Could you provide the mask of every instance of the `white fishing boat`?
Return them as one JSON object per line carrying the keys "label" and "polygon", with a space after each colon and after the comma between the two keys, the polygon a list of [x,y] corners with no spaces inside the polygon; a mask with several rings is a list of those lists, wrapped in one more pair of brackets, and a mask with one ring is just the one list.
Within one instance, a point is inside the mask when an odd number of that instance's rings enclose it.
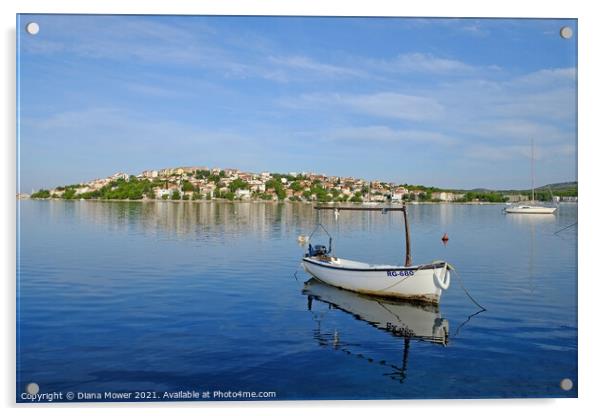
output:
{"label": "white fishing boat", "polygon": [[328,246],[309,244],[309,249],[303,260],[303,265],[306,272],[320,281],[336,287],[364,294],[419,301],[429,303],[438,304],[442,293],[450,286],[450,266],[444,261],[439,261],[428,264],[411,265],[409,228],[405,206],[401,208],[334,207],[314,207],[318,209],[380,211],[384,213],[391,211],[402,211],[404,215],[406,238],[406,261],[404,266],[380,264],[372,264],[340,258],[331,255],[332,247],[332,237]]}
{"label": "white fishing boat", "polygon": [[439,303],[442,292],[448,288],[450,283],[450,272],[445,262],[426,264],[410,267],[403,267],[391,265],[376,265],[323,255],[310,256],[303,259],[303,264],[305,271],[324,283],[340,288],[366,294],[422,301],[430,303]]}
{"label": "white fishing boat", "polygon": [[549,207],[536,204],[534,194],[534,145],[532,139],[531,144],[531,185],[532,183],[531,201],[527,204],[523,204],[513,205],[504,209],[504,212],[510,214],[552,214],[556,211],[557,207]]}

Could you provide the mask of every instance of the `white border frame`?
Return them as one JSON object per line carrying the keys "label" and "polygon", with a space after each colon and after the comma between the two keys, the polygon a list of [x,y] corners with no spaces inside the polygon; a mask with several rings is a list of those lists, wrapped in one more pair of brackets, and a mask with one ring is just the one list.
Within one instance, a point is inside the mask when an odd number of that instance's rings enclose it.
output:
{"label": "white border frame", "polygon": [[[0,205],[3,235],[0,252],[3,268],[3,319],[0,390],[2,406],[8,408],[9,414],[17,411],[28,414],[38,409],[50,415],[79,414],[84,409],[91,414],[104,414],[109,409],[121,408],[128,412],[151,414],[169,414],[176,410],[185,414],[198,414],[199,410],[219,414],[239,413],[265,415],[286,413],[304,415],[311,414],[328,414],[334,411],[354,415],[375,407],[386,415],[399,412],[432,411],[461,416],[472,414],[505,415],[509,412],[542,410],[551,415],[583,412],[596,407],[598,376],[600,368],[600,335],[596,305],[601,286],[596,270],[597,242],[600,214],[593,209],[602,205],[597,187],[600,129],[596,124],[599,114],[598,93],[600,89],[600,44],[602,28],[593,3],[550,0],[538,3],[513,0],[495,3],[466,0],[445,1],[391,2],[376,0],[323,0],[315,3],[291,0],[233,0],[229,1],[189,0],[113,0],[77,2],[66,0],[10,0],[0,3],[3,39],[2,81],[4,94],[1,113],[4,136],[1,153],[3,160],[3,197]],[[583,225],[579,229],[579,370],[579,399],[445,400],[406,401],[320,402],[309,401],[287,402],[152,403],[15,405],[15,219],[16,170],[15,47],[16,38],[15,31],[16,13],[44,13],[173,14],[304,15],[470,17],[523,17],[578,18],[579,42],[579,120],[578,164],[580,195],[579,216]]]}

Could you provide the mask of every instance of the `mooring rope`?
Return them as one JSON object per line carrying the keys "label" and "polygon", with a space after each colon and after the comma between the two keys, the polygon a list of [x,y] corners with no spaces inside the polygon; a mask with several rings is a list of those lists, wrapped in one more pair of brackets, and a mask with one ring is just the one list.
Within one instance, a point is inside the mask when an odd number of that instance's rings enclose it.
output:
{"label": "mooring rope", "polygon": [[473,303],[483,311],[484,311],[488,310],[484,307],[472,296],[470,294],[464,285],[463,281],[460,275],[456,270],[451,264],[447,263],[448,268],[453,271],[458,278],[460,285],[467,296]]}
{"label": "mooring rope", "polygon": [[474,317],[487,310],[483,309],[482,309],[468,316],[466,320],[459,325],[453,335],[450,336],[450,339],[455,339],[459,334],[462,327],[463,327]]}
{"label": "mooring rope", "polygon": [[577,225],[577,222],[574,223],[569,225],[555,232],[554,231],[554,235],[555,235],[567,229],[576,225]]}
{"label": "mooring rope", "polygon": [[430,264],[442,263],[446,263],[446,267],[450,269],[457,276],[460,283],[460,285],[467,296],[476,306],[480,308],[484,311],[488,310],[482,306],[478,301],[472,297],[464,285],[463,282],[462,278],[453,265],[443,260],[435,260]]}
{"label": "mooring rope", "polygon": [[293,276],[297,283],[302,283],[297,276],[297,275],[301,268],[302,270],[303,263],[302,261],[298,263],[297,267],[294,272],[293,275]]}

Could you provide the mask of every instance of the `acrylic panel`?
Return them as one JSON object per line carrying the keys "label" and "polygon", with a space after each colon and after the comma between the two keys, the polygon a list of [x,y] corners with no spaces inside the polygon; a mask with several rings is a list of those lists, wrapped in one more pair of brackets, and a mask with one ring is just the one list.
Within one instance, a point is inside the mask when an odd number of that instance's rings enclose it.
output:
{"label": "acrylic panel", "polygon": [[17,111],[18,177],[16,402],[336,400],[577,397],[577,19],[376,18],[264,16],[52,15],[17,15]]}

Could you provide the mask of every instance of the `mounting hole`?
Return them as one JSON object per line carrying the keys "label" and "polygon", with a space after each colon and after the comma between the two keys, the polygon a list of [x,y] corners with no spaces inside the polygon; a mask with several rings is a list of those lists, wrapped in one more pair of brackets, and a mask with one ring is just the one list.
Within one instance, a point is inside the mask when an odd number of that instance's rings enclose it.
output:
{"label": "mounting hole", "polygon": [[568,26],[565,26],[560,29],[560,36],[564,39],[569,39],[572,37],[573,33],[572,29]]}
{"label": "mounting hole", "polygon": [[570,391],[573,387],[573,383],[571,379],[567,378],[566,378],[562,380],[561,379],[560,385],[561,389],[562,389],[565,391]]}
{"label": "mounting hole", "polygon": [[36,395],[39,391],[39,385],[36,383],[29,383],[26,387],[26,392],[32,395]]}
{"label": "mounting hole", "polygon": [[40,28],[38,23],[34,22],[29,22],[26,26],[26,31],[31,35],[35,35],[39,33]]}

